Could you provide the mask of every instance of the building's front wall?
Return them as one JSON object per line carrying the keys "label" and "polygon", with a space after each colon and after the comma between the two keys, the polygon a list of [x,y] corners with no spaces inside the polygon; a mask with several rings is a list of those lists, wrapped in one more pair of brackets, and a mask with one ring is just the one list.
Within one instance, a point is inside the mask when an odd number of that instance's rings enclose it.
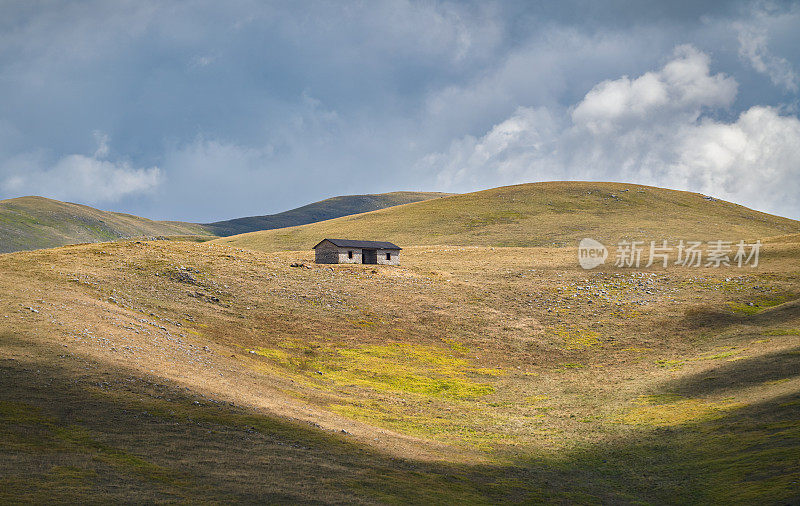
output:
{"label": "building's front wall", "polygon": [[[344,248],[338,247],[327,241],[324,242],[315,248],[315,262],[319,264],[358,264],[362,263],[362,249],[356,248]],[[388,265],[399,265],[399,251],[393,250],[377,249],[377,264]],[[352,258],[350,258],[349,252],[352,252]],[[388,253],[390,258],[386,259]]]}
{"label": "building's front wall", "polygon": [[[362,250],[357,248],[338,248],[338,263],[345,264],[360,264],[362,261]],[[348,253],[348,252],[352,252],[352,259]]]}
{"label": "building's front wall", "polygon": [[[395,250],[377,249],[377,263],[385,265],[399,265],[399,250]],[[387,253],[391,257],[387,260]]]}

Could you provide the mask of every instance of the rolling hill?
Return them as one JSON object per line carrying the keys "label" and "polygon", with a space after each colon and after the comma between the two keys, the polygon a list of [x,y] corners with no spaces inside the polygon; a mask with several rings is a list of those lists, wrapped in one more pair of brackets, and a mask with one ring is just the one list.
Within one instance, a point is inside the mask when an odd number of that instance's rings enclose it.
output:
{"label": "rolling hill", "polygon": [[[797,456],[800,449],[800,292],[798,223],[691,193],[612,183],[551,183],[515,186],[409,204],[313,224],[203,242],[126,240],[0,254],[0,503],[218,502],[223,503],[563,503],[658,504],[797,503]],[[579,267],[575,247],[494,247],[519,242],[567,243],[584,235],[604,240],[640,234],[657,238],[766,238],[758,266],[628,268],[607,264],[589,272]],[[402,265],[316,265],[304,242],[315,234],[387,237],[404,245]],[[247,248],[298,249],[305,251],[257,251]]]}
{"label": "rolling hill", "polygon": [[128,237],[157,236],[210,235],[201,225],[182,222],[155,221],[128,214],[103,211],[88,206],[32,196],[0,201],[0,253],[53,247],[86,242],[103,242]]}
{"label": "rolling hill", "polygon": [[339,196],[312,203],[304,206],[276,214],[260,216],[247,217],[205,224],[204,227],[212,233],[219,236],[228,236],[256,231],[275,229],[307,224],[386,208],[404,204],[450,196],[451,194],[435,192],[421,192],[399,191],[389,193]]}
{"label": "rolling hill", "polygon": [[22,197],[0,201],[0,253],[55,247],[79,243],[104,242],[123,238],[160,236],[171,237],[195,236],[199,238],[209,238],[304,224],[393,206],[451,195],[446,193],[401,191],[382,194],[340,196],[309,204],[296,209],[272,215],[248,217],[206,224],[171,221],[155,221],[128,214],[104,211],[83,205],[63,202],[41,197]]}
{"label": "rolling hill", "polygon": [[119,241],[0,255],[0,503],[140,503],[575,504],[798,504],[800,439],[800,284],[797,234],[765,243],[759,267],[637,269],[609,266],[586,272],[577,265],[575,248],[406,247],[401,266],[314,265],[312,251],[261,252],[215,244],[180,241]]}
{"label": "rolling hill", "polygon": [[307,250],[324,237],[388,240],[404,246],[434,244],[486,246],[556,246],[575,245],[582,237],[592,237],[609,245],[623,239],[662,240],[747,240],[800,232],[800,222],[752,210],[742,206],[694,193],[632,184],[587,182],[549,182],[515,185],[421,202],[294,227],[239,235],[215,240],[218,243],[264,251]]}

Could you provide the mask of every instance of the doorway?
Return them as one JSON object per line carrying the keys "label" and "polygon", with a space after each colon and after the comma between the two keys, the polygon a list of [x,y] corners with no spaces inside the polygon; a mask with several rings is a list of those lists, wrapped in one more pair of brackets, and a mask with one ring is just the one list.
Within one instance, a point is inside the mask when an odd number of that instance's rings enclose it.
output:
{"label": "doorway", "polygon": [[377,264],[377,249],[362,249],[362,264]]}

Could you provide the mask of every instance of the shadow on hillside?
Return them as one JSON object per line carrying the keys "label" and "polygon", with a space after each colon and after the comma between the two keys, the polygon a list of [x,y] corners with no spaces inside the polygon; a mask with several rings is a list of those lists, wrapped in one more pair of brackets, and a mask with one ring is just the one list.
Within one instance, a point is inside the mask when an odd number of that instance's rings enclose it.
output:
{"label": "shadow on hillside", "polygon": [[[585,502],[625,503],[639,502],[674,503],[797,499],[797,488],[784,478],[795,469],[800,440],[796,421],[800,418],[800,394],[747,407],[714,422],[668,429],[636,428],[616,443],[595,445],[560,455],[546,454],[518,459],[516,466],[454,465],[397,459],[348,440],[346,436],[324,432],[302,424],[195,397],[180,387],[142,380],[137,371],[113,370],[65,353],[63,348],[35,349],[17,337],[0,334],[0,350],[18,349],[22,360],[0,359],[0,503],[25,498],[37,502],[166,502],[393,502],[416,503]],[[771,377],[792,374],[793,358],[775,357],[779,365]],[[748,374],[759,365],[755,361],[725,374]]]}
{"label": "shadow on hillside", "polygon": [[682,322],[685,327],[692,330],[706,328],[714,330],[719,330],[734,325],[755,326],[766,327],[772,325],[776,325],[800,318],[800,299],[796,299],[762,311],[753,315],[745,315],[734,313],[730,311],[706,307],[689,308],[685,313]]}
{"label": "shadow on hillside", "polygon": [[597,445],[571,454],[562,462],[550,463],[542,459],[527,462],[528,471],[554,464],[563,470],[563,477],[570,485],[561,487],[564,495],[578,502],[589,502],[593,499],[606,503],[707,504],[750,504],[761,501],[780,504],[794,504],[800,501],[800,490],[796,485],[800,471],[797,458],[800,451],[800,392],[746,406],[716,420],[664,428],[641,427],[627,438],[615,443]]}
{"label": "shadow on hillside", "polygon": [[756,357],[746,358],[724,363],[712,369],[671,381],[663,386],[663,390],[667,392],[676,393],[689,397],[723,394],[728,391],[750,387],[772,381],[779,381],[800,376],[800,347],[776,352]]}

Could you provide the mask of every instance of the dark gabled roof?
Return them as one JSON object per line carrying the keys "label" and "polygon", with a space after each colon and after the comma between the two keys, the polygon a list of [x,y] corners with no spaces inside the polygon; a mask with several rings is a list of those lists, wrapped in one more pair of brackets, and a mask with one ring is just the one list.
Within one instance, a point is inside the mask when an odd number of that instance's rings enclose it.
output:
{"label": "dark gabled roof", "polygon": [[324,239],[312,248],[315,249],[326,240],[338,247],[353,248],[382,249],[401,250],[402,248],[390,242],[384,241],[370,241],[358,240],[336,239]]}

